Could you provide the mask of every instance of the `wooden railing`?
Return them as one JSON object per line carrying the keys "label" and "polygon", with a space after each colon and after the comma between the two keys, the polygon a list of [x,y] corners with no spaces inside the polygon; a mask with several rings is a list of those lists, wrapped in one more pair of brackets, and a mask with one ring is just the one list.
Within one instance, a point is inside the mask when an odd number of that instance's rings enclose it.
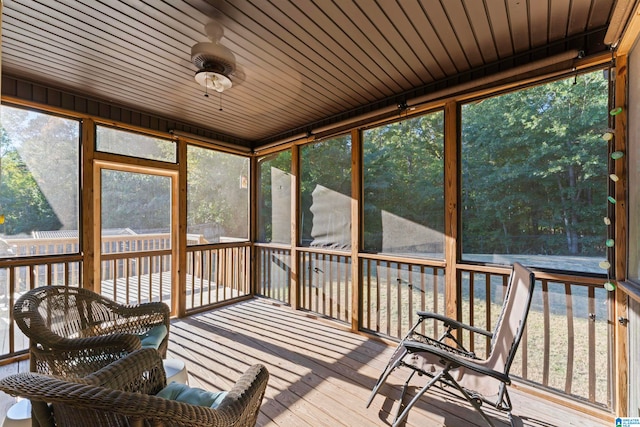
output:
{"label": "wooden railing", "polygon": [[[604,407],[610,407],[611,365],[609,350],[612,337],[610,328],[612,323],[611,296],[602,286],[602,280],[571,276],[553,275],[537,273],[534,295],[524,335],[511,370],[513,375],[535,384],[544,386]],[[463,322],[492,331],[500,311],[508,279],[508,272],[499,272],[489,268],[475,267],[459,271],[462,298],[460,299]],[[475,340],[467,333],[462,336],[463,341],[472,351],[481,356],[485,355],[490,343],[488,339]]]}
{"label": "wooden railing", "polygon": [[[526,381],[571,395],[600,406],[610,407],[611,362],[609,353],[612,323],[611,294],[604,290],[599,279],[538,273],[534,298],[525,334],[511,372]],[[420,310],[445,313],[445,285],[444,263],[360,254],[360,329],[392,338],[401,338],[415,321],[415,313]],[[352,310],[351,256],[343,252],[299,247],[297,261],[291,259],[289,248],[270,245],[256,245],[258,294],[290,304],[291,264],[297,262],[299,308],[342,322],[350,322]],[[187,247],[187,311],[196,311],[221,302],[250,295],[250,243],[242,242]],[[78,286],[82,276],[82,259],[79,254],[0,259],[1,359],[26,350],[25,340],[13,326],[10,309],[18,296],[29,289],[47,284]],[[138,243],[128,239],[129,248],[150,248],[146,251],[107,253],[102,256],[102,292],[121,302],[132,303],[153,300],[171,301],[171,251],[148,243]],[[477,266],[462,266],[457,273],[461,321],[492,331],[500,311],[509,273],[508,269]],[[480,356],[486,354],[490,340],[463,334],[462,341]],[[438,334],[435,324],[424,324],[425,332]]]}
{"label": "wooden railing", "polygon": [[[445,314],[444,272],[443,263],[416,263],[402,262],[378,256],[361,255],[362,271],[361,277],[362,313],[362,320],[361,327],[368,331],[396,338],[402,338],[416,321],[415,315],[416,311],[430,311]],[[423,323],[422,328],[423,333],[437,334],[438,328],[437,322],[431,324]]]}
{"label": "wooden railing", "polygon": [[186,303],[187,311],[206,307],[218,303],[246,296],[251,294],[250,279],[250,262],[251,246],[249,242],[244,243],[231,243],[197,246],[191,246],[187,248],[187,299]]}
{"label": "wooden railing", "polygon": [[28,341],[17,327],[13,321],[12,310],[14,304],[18,297],[28,290],[48,284],[66,286],[80,286],[82,274],[82,258],[78,255],[61,255],[55,256],[32,258],[22,258],[7,260],[0,260],[0,359],[12,357],[25,352],[28,347]]}
{"label": "wooden railing", "polygon": [[172,280],[171,273],[172,269],[170,249],[158,251],[118,252],[101,255],[101,294],[123,304],[136,304],[153,301],[162,301],[171,306],[172,291],[171,286]]}
{"label": "wooden railing", "polygon": [[257,275],[257,293],[261,295],[290,305],[291,267],[291,250],[285,246],[265,245],[255,244],[256,258],[258,262]]}
{"label": "wooden railing", "polygon": [[[603,407],[611,407],[611,366],[610,353],[612,315],[611,294],[602,288],[602,279],[585,277],[537,273],[534,297],[525,333],[511,370],[513,375],[537,386],[545,387]],[[443,262],[420,260],[410,261],[378,255],[360,254],[360,284],[361,306],[360,329],[391,338],[401,339],[415,322],[415,313],[420,310],[445,314],[445,267]],[[349,256],[336,252],[305,248],[298,250],[299,304],[301,308],[337,320],[349,322],[351,306],[351,260]],[[505,268],[465,266],[457,271],[459,295],[457,308],[463,322],[492,331],[500,313],[510,271]],[[257,249],[258,293],[287,303],[291,284],[290,271],[290,252],[288,248],[261,244]],[[466,346],[480,356],[485,356],[491,339],[463,333],[461,339]],[[426,334],[439,334],[438,323],[425,323],[421,326]]]}
{"label": "wooden railing", "polygon": [[352,297],[351,262],[351,257],[341,252],[307,248],[298,251],[299,257],[299,281],[300,285],[299,296],[299,302],[300,308],[310,311],[325,317],[344,322],[349,322],[351,318]]}

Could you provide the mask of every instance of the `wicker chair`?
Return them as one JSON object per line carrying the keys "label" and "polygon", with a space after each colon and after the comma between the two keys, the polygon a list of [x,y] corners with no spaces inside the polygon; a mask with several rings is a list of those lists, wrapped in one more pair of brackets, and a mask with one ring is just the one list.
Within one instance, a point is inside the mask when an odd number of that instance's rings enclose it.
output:
{"label": "wicker chair", "polygon": [[255,426],[261,403],[264,396],[269,376],[267,369],[259,364],[252,366],[241,376],[216,409],[184,403],[155,396],[165,385],[165,377],[161,359],[156,351],[151,349],[140,349],[93,374],[74,380],[66,380],[34,373],[15,374],[0,380],[0,390],[11,395],[21,396],[37,402],[46,402],[45,411],[39,417],[43,426],[156,426],[213,426],[236,427]]}
{"label": "wicker chair", "polygon": [[154,345],[163,359],[167,352],[170,321],[170,311],[168,306],[161,302],[153,302],[136,305],[122,305],[89,290],[75,287],[55,286],[44,286],[28,291],[17,300],[13,309],[14,318],[18,326],[30,340],[30,371],[70,378],[83,377],[144,346],[141,340],[145,333],[155,330],[164,335],[157,339]]}

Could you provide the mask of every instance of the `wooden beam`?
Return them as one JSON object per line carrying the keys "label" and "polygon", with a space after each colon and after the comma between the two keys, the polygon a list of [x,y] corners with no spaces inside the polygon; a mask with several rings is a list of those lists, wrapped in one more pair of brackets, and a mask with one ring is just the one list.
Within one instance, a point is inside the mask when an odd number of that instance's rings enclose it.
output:
{"label": "wooden beam", "polygon": [[298,222],[300,217],[300,199],[299,195],[300,181],[300,152],[298,144],[291,147],[291,237],[290,266],[291,274],[290,304],[293,309],[299,309],[299,268],[297,247],[299,243],[299,226]]}
{"label": "wooden beam", "polygon": [[[626,322],[617,321],[617,319],[627,319],[627,296],[621,289],[617,289],[615,299],[614,348],[614,391],[615,395],[614,408],[617,416],[627,416],[628,408],[628,333]],[[614,173],[620,178],[615,187],[615,198],[617,202],[615,206],[615,281],[624,281],[627,270],[627,216],[626,199],[628,184],[625,158],[614,161]],[[622,112],[615,116],[615,139],[614,150],[627,153],[627,101],[628,77],[627,56],[616,57],[616,70],[614,103],[613,108],[622,107]]]}
{"label": "wooden beam", "polygon": [[250,195],[249,199],[250,203],[249,219],[249,241],[251,242],[250,255],[249,277],[250,285],[250,292],[252,296],[258,294],[258,263],[256,254],[257,250],[254,243],[257,242],[258,234],[258,210],[260,193],[258,176],[259,172],[258,163],[258,157],[254,155],[250,159],[250,182],[249,189]]}
{"label": "wooden beam", "polygon": [[450,102],[445,105],[444,118],[444,154],[445,160],[444,171],[445,237],[444,249],[445,253],[445,314],[449,317],[459,319],[461,313],[459,301],[457,273],[457,262],[459,251],[457,243],[458,235],[458,204],[459,172],[458,168],[459,160],[459,108],[457,102]]}
{"label": "wooden beam", "polygon": [[[633,9],[631,13],[619,43],[616,49],[616,53],[620,56],[628,54],[631,50],[640,36],[640,3],[636,1],[636,5],[632,5]],[[626,1],[626,3],[630,3],[630,1]]]}
{"label": "wooden beam", "polygon": [[351,172],[352,176],[351,197],[351,274],[352,296],[351,323],[351,331],[359,331],[361,314],[360,293],[360,269],[359,254],[362,232],[362,219],[360,207],[362,203],[362,144],[361,131],[357,129],[351,131],[352,150],[351,155]]}
{"label": "wooden beam", "polygon": [[101,238],[100,229],[100,213],[99,192],[95,191],[96,187],[100,185],[100,180],[94,169],[95,122],[88,117],[82,121],[81,146],[81,156],[82,174],[81,179],[82,221],[80,225],[82,232],[83,276],[81,286],[99,293],[100,289],[100,242]]}
{"label": "wooden beam", "polygon": [[175,225],[177,228],[177,247],[172,246],[172,251],[174,284],[172,286],[172,293],[177,296],[172,299],[172,312],[179,317],[186,316],[186,301],[187,285],[186,283],[187,271],[187,177],[188,173],[187,168],[187,149],[188,145],[186,141],[179,139],[177,140],[178,160],[178,167],[177,176],[172,176],[172,188],[174,188],[174,193],[172,197],[173,206],[172,211],[172,215],[177,217],[172,225],[172,234],[176,235]]}

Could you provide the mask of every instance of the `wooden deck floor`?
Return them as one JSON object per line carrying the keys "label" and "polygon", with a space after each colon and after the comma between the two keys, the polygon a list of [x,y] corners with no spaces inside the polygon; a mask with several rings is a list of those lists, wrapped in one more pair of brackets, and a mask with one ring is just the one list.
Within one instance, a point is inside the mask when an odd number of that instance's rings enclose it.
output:
{"label": "wooden deck floor", "polygon": [[[382,342],[349,332],[331,322],[314,319],[304,313],[275,305],[266,300],[255,299],[178,320],[172,323],[169,357],[182,358],[188,365],[190,385],[210,390],[227,390],[248,366],[258,362],[266,365],[270,373],[270,379],[257,426],[271,427],[388,426],[397,406],[402,378],[394,374],[369,408],[365,407],[370,390],[390,356],[393,349]],[[613,425],[613,423],[558,406],[512,389],[511,393],[517,425],[536,427],[567,426],[595,427]],[[484,426],[483,422],[471,406],[444,395],[432,395],[423,399],[410,412],[406,425],[412,427],[437,426]],[[498,426],[508,426],[506,416],[496,411],[486,410]],[[0,420],[2,420],[10,398],[0,396]],[[13,368],[9,365],[0,370],[0,377],[9,374]]]}
{"label": "wooden deck floor", "polygon": [[[385,386],[369,408],[365,407],[369,392],[391,354],[393,348],[373,339],[346,331],[330,322],[313,319],[303,313],[276,306],[265,300],[256,299],[176,321],[172,324],[170,354],[187,362],[190,374],[190,384],[211,390],[228,389],[246,368],[253,363],[264,363],[271,374],[258,425],[287,427],[310,426],[388,426],[396,409],[402,381],[399,375],[390,382],[395,386]],[[544,401],[513,390],[511,394],[519,424],[526,426],[600,426],[613,424]],[[443,395],[423,399],[409,414],[407,426],[462,426],[485,425],[471,406]],[[504,414],[487,410],[498,425],[509,425]]]}

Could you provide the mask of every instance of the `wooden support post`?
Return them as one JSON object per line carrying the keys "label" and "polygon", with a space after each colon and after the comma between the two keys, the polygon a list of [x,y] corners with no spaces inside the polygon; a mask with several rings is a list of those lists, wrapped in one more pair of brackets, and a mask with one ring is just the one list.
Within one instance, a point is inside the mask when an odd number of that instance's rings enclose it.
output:
{"label": "wooden support post", "polygon": [[300,201],[300,152],[298,144],[291,147],[291,215],[291,249],[290,264],[291,275],[290,304],[293,309],[297,310],[300,304],[299,297],[299,290],[300,286],[299,279],[299,264],[297,247],[299,243],[299,235]]}
{"label": "wooden support post", "polygon": [[82,120],[81,149],[82,181],[81,185],[82,215],[82,246],[83,262],[81,287],[100,293],[100,244],[101,240],[100,225],[100,212],[99,189],[100,182],[99,173],[94,166],[95,122],[88,117]]}
{"label": "wooden support post", "polygon": [[178,163],[178,172],[177,177],[172,177],[173,186],[172,197],[173,206],[172,213],[174,217],[172,227],[172,236],[176,235],[175,227],[177,227],[177,239],[173,239],[172,242],[178,244],[172,247],[173,258],[172,266],[173,276],[172,294],[178,296],[172,299],[171,311],[179,317],[184,317],[186,313],[186,300],[187,286],[186,282],[187,270],[187,161],[187,142],[182,139],[177,139]]}
{"label": "wooden support post", "polygon": [[449,318],[460,319],[461,314],[457,267],[458,251],[457,241],[458,237],[458,202],[459,172],[458,168],[459,160],[459,109],[457,103],[452,101],[445,104],[444,121],[444,151],[445,155],[444,176],[445,229],[445,242],[444,246],[446,267],[445,268],[445,313]]}
{"label": "wooden support post", "polygon": [[352,294],[351,327],[352,331],[356,332],[359,330],[362,307],[360,299],[360,274],[359,251],[361,240],[362,219],[361,215],[362,185],[362,146],[361,131],[357,129],[351,131],[352,148],[351,159],[351,172],[352,176],[351,197],[351,276]]}
{"label": "wooden support post", "polygon": [[[615,306],[615,314],[616,318],[614,329],[615,342],[614,347],[614,390],[615,394],[614,407],[616,416],[626,417],[628,410],[628,333],[626,322],[617,321],[617,319],[627,319],[628,297],[619,287],[616,291]],[[623,158],[614,162],[615,172],[619,179],[615,186],[615,197],[616,201],[615,210],[615,281],[625,280],[627,269],[627,210],[626,206],[628,183],[626,167],[627,158]],[[623,107],[622,112],[615,116],[615,143],[614,150],[627,153],[627,92],[628,86],[627,55],[616,57],[616,72],[615,83],[614,108]]]}

